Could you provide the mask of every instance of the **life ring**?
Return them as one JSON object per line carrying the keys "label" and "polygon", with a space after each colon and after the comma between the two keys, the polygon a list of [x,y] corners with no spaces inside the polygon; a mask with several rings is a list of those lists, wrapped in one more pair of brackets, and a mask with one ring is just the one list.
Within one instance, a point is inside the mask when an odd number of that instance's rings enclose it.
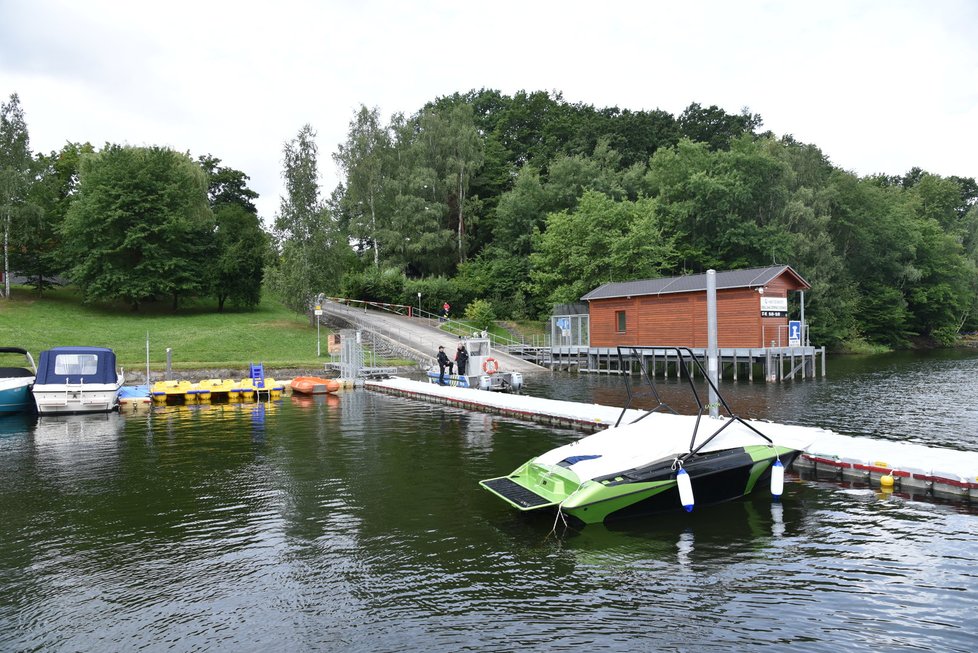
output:
{"label": "life ring", "polygon": [[499,369],[499,365],[496,359],[490,357],[485,360],[482,365],[483,371],[490,375],[496,373]]}

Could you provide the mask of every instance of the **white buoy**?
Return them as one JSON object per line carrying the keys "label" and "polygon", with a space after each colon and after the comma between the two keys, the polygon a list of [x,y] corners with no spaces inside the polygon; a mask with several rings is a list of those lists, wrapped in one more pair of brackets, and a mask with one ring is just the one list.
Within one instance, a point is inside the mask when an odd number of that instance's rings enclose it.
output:
{"label": "white buoy", "polygon": [[694,498],[690,478],[685,469],[680,467],[676,475],[676,479],[681,503],[686,512],[691,512],[694,506]]}
{"label": "white buoy", "polygon": [[771,491],[773,496],[776,500],[780,498],[783,492],[784,482],[784,467],[779,458],[777,459],[772,466],[771,473]]}

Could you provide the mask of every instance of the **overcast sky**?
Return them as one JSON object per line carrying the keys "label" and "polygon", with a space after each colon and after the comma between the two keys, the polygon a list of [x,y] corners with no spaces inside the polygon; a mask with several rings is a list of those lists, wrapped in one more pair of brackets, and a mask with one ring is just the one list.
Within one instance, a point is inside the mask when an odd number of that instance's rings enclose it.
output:
{"label": "overcast sky", "polygon": [[250,175],[261,215],[270,223],[280,204],[282,147],[307,122],[317,130],[323,191],[327,197],[339,179],[332,156],[358,106],[378,107],[385,118],[395,111],[411,114],[436,97],[476,89],[561,91],[566,101],[639,110],[661,109],[677,115],[693,101],[738,113],[744,106],[764,117],[764,128],[819,146],[835,165],[858,174],[902,174],[915,165],[937,174],[978,178],[978,4],[975,0],[659,1],[435,1],[309,0],[224,1],[0,0],[0,95],[20,94],[34,152],[51,152],[69,141],[167,146],[196,156],[209,153]]}

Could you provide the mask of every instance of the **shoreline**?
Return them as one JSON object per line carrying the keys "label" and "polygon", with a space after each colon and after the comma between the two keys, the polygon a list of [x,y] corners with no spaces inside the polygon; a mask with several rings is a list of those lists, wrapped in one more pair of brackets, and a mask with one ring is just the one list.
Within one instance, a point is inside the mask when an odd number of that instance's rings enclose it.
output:
{"label": "shoreline", "polygon": [[[221,368],[177,369],[171,371],[171,378],[178,380],[184,380],[192,382],[198,382],[209,379],[230,379],[234,380],[248,378],[248,368],[230,367]],[[327,378],[339,378],[338,372],[325,370],[321,368],[265,368],[265,379],[273,379],[277,381],[285,381],[304,376]],[[125,385],[146,385],[146,375],[145,370],[133,370],[125,369]],[[165,380],[165,371],[155,370],[150,370],[150,384]],[[397,374],[403,374],[414,368],[397,366]]]}

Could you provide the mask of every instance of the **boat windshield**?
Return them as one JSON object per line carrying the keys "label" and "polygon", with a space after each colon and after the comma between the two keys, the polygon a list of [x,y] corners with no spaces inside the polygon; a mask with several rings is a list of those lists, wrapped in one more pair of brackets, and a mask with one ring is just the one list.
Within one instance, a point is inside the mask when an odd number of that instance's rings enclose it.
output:
{"label": "boat windshield", "polygon": [[59,354],[56,356],[54,373],[60,375],[89,375],[96,374],[98,369],[98,354]]}

